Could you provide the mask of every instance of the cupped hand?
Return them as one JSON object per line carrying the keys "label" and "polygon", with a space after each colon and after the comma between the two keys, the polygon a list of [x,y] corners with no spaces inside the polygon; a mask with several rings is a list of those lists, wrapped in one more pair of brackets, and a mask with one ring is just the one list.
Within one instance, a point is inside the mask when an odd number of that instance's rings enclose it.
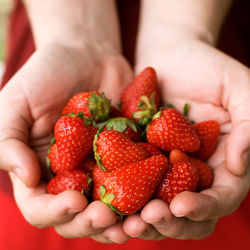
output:
{"label": "cupped hand", "polygon": [[184,192],[176,196],[169,205],[161,200],[152,200],[141,211],[140,217],[136,216],[137,222],[130,220],[124,222],[124,230],[128,235],[151,239],[156,238],[169,237],[181,239],[201,239],[212,233],[218,218],[229,214],[237,209],[249,190],[250,182],[249,156],[250,136],[250,111],[248,107],[248,101],[250,94],[250,72],[248,68],[204,42],[192,39],[175,42],[169,44],[160,39],[152,46],[144,47],[144,53],[138,54],[137,61],[137,68],[138,72],[146,66],[153,66],[157,71],[162,94],[165,103],[171,103],[181,111],[185,103],[189,103],[191,107],[189,111],[189,118],[197,122],[213,119],[219,122],[221,127],[221,133],[216,151],[208,162],[214,173],[214,181],[212,187],[199,193]]}
{"label": "cupped hand", "polygon": [[27,62],[12,78],[0,93],[0,168],[12,172],[11,177],[16,201],[22,213],[28,222],[38,227],[54,226],[61,235],[67,237],[80,237],[98,234],[108,228],[107,236],[98,236],[98,240],[109,241],[120,241],[114,237],[109,239],[109,234],[115,235],[109,226],[114,225],[115,230],[121,231],[117,236],[125,237],[117,221],[117,217],[100,202],[94,202],[88,206],[86,198],[81,194],[75,191],[68,191],[56,196],[46,193],[45,183],[40,180],[41,168],[43,173],[46,172],[46,156],[53,130],[54,125],[67,101],[76,93],[91,90],[103,91],[114,103],[118,102],[123,86],[131,80],[132,72],[127,62],[118,53],[104,52],[100,47],[88,46],[80,49],[53,44],[36,51]]}

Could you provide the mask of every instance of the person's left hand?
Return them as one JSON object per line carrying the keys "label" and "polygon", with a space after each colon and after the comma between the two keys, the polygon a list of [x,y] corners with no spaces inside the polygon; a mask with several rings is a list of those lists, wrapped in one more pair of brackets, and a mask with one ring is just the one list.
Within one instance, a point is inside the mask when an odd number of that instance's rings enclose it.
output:
{"label": "person's left hand", "polygon": [[163,39],[159,39],[143,49],[138,55],[136,68],[138,72],[147,66],[151,66],[155,68],[158,74],[160,85],[165,103],[171,103],[181,111],[185,103],[191,104],[189,118],[197,122],[213,119],[219,122],[221,127],[221,132],[218,145],[215,154],[207,161],[214,171],[214,181],[212,187],[199,193],[189,192],[184,192],[176,196],[172,201],[170,205],[158,199],[152,200],[142,209],[141,213],[127,218],[123,226],[125,233],[132,237],[139,237],[143,239],[160,239],[167,237],[182,239],[201,239],[212,233],[218,218],[229,214],[237,209],[249,190],[250,182],[250,168],[246,166],[249,162],[250,130],[250,111],[248,105],[250,94],[250,72],[248,68],[204,42],[197,39],[181,39],[170,44]]}

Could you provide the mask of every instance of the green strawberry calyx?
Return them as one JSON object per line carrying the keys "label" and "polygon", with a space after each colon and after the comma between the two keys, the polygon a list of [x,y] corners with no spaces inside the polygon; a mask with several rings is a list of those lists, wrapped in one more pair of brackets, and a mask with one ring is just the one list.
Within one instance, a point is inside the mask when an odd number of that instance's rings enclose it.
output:
{"label": "green strawberry calyx", "polygon": [[192,120],[191,121],[188,117],[189,111],[191,107],[192,106],[188,103],[186,103],[183,108],[183,115],[188,119],[189,119],[189,121],[193,124],[196,122]]}
{"label": "green strawberry calyx", "polygon": [[50,142],[50,146],[47,152],[46,163],[49,168],[50,166],[50,160],[48,156],[51,150],[52,145],[56,143],[56,140],[54,136],[53,136]]}
{"label": "green strawberry calyx", "polygon": [[106,97],[104,93],[102,93],[99,95],[95,93],[92,93],[88,99],[88,100],[87,104],[90,112],[93,116],[94,119],[98,121],[104,121],[108,119],[110,113],[111,105],[111,101],[108,99]]}
{"label": "green strawberry calyx", "polygon": [[162,114],[161,109],[159,112],[155,113],[153,117],[152,116],[152,120],[156,119],[160,117],[161,117],[161,112]]}
{"label": "green strawberry calyx", "polygon": [[123,217],[123,214],[121,213],[111,204],[115,198],[115,195],[111,193],[106,193],[106,189],[104,185],[100,185],[100,189],[99,187],[100,193],[100,200],[107,205],[116,213],[122,217]]}
{"label": "green strawberry calyx", "polygon": [[155,92],[153,92],[150,97],[143,95],[140,97],[140,101],[138,102],[138,106],[139,110],[133,113],[133,118],[139,119],[148,117],[152,117],[157,111],[157,107],[155,103]]}
{"label": "green strawberry calyx", "polygon": [[116,118],[112,118],[107,121],[100,124],[99,127],[106,127],[107,130],[113,130],[118,131],[124,133],[128,127],[132,129],[132,131],[137,132],[138,130],[138,125],[133,121],[127,118],[122,117],[118,117]]}
{"label": "green strawberry calyx", "polygon": [[163,110],[159,109],[161,110],[154,114],[154,115],[151,119],[150,121],[149,119],[149,121],[145,123],[146,127],[145,131],[146,133],[149,129],[150,124],[153,120],[158,118],[161,117],[162,111]]}
{"label": "green strawberry calyx", "polygon": [[84,195],[89,196],[91,192],[92,180],[93,180],[90,175],[91,174],[87,174],[88,181],[87,184],[87,188],[82,190],[81,193]]}
{"label": "green strawberry calyx", "polygon": [[72,113],[67,114],[66,116],[69,117],[79,117],[84,120],[84,122],[87,129],[89,126],[90,125],[95,126],[93,127],[97,128],[97,124],[96,123],[92,118],[84,116],[83,112],[80,112],[76,114],[72,112]]}
{"label": "green strawberry calyx", "polygon": [[101,158],[100,154],[97,153],[97,142],[100,132],[103,131],[104,127],[104,126],[100,128],[99,128],[97,132],[94,137],[93,143],[93,147],[94,155],[96,162],[98,166],[101,170],[106,171],[106,169],[101,162]]}

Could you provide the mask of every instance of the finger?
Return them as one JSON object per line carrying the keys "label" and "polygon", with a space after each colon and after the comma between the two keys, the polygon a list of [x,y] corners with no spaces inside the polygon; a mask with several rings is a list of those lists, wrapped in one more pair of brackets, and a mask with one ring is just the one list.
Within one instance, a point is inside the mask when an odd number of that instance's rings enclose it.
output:
{"label": "finger", "polygon": [[167,203],[163,201],[159,200],[153,200],[147,204],[143,209],[141,213],[141,216],[144,221],[154,226],[157,231],[164,236],[179,239],[201,239],[211,234],[217,221],[210,220],[202,222],[197,222],[189,220],[185,218],[177,218],[174,216],[172,214]]}
{"label": "finger", "polygon": [[21,87],[15,86],[10,82],[0,93],[0,168],[9,171],[11,171],[21,178],[21,180],[29,186],[34,186],[38,183],[40,176],[40,170],[37,158],[34,152],[26,146],[28,137],[29,130],[32,120],[27,102],[27,100],[23,97]]}
{"label": "finger", "polygon": [[89,236],[89,237],[98,242],[106,244],[111,244],[115,243],[106,237],[101,233],[99,234],[97,234]]}
{"label": "finger", "polygon": [[103,232],[107,228],[112,225],[116,223],[117,217],[111,209],[106,205],[100,201],[95,201],[90,203],[84,211],[76,215],[73,220],[63,224],[55,226],[57,233],[67,238],[86,237]]}
{"label": "finger", "polygon": [[123,224],[121,220],[118,220],[116,224],[113,225],[108,228],[102,233],[103,235],[104,236],[112,242],[119,244],[122,244],[129,240],[131,238],[124,232],[123,228]]}
{"label": "finger", "polygon": [[161,236],[158,231],[154,229],[151,225],[147,223],[143,220],[142,219],[139,214],[128,216],[124,222],[123,229],[126,234],[133,238],[139,238],[145,240],[155,240],[159,238]]}
{"label": "finger", "polygon": [[250,170],[248,169],[244,176],[241,177],[233,175],[232,173],[228,171],[225,165],[218,168],[217,167],[214,173],[214,182],[212,187],[199,193],[189,192],[185,192],[181,193],[175,197],[172,201],[170,205],[171,212],[177,217],[186,217],[190,219],[195,221],[212,220],[229,214],[236,210],[246,195],[249,189]]}
{"label": "finger", "polygon": [[118,63],[116,58],[114,58],[108,62],[106,68],[103,72],[102,79],[100,85],[100,91],[105,91],[106,94],[107,92],[107,97],[112,100],[112,103],[115,104],[120,102],[120,94],[121,96],[122,91],[126,86],[128,84],[132,81],[133,77],[133,75],[132,70],[128,63],[125,59],[120,60],[120,57]]}
{"label": "finger", "polygon": [[219,210],[218,212],[219,206],[218,201],[212,196],[200,193],[184,192],[182,193],[181,193],[173,199],[170,205],[170,209],[174,216],[179,217],[185,217],[195,221],[203,221],[207,219],[214,219],[219,217]]}
{"label": "finger", "polygon": [[13,185],[14,195],[17,203],[23,215],[28,222],[36,227],[41,228],[66,222],[72,219],[75,215],[77,213],[81,211],[86,207],[88,203],[85,197],[81,193],[74,190],[69,190],[57,195],[46,194],[46,188],[45,184],[41,184],[34,188],[29,188],[15,176],[16,175],[11,174],[11,178]]}
{"label": "finger", "polygon": [[14,139],[8,139],[8,140],[0,142],[0,168],[5,170],[10,171],[17,175],[27,186],[31,187],[36,185],[39,181],[41,173],[40,174],[40,169],[37,157],[33,151],[22,142],[18,140]]}
{"label": "finger", "polygon": [[229,170],[233,173],[237,175],[242,175],[245,171],[247,165],[248,157],[250,146],[250,110],[248,106],[249,99],[250,93],[250,70],[246,67],[234,60],[228,67],[224,75],[223,83],[228,91],[225,93],[224,100],[226,100],[225,106],[228,110],[231,116],[233,126],[233,130],[231,134],[227,143],[227,158],[228,166]]}
{"label": "finger", "polygon": [[232,131],[228,138],[226,150],[227,164],[228,168],[233,174],[238,175],[242,175],[245,173],[246,169],[249,164],[250,150],[250,119],[249,121],[245,121],[241,122],[234,126]]}

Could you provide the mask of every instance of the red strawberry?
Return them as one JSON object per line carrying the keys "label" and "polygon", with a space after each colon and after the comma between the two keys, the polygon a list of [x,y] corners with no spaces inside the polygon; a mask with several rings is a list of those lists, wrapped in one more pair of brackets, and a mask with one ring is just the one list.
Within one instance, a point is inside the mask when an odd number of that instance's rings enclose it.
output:
{"label": "red strawberry", "polygon": [[85,172],[89,174],[92,174],[93,170],[96,165],[96,163],[94,159],[90,156],[86,156],[88,157],[84,158],[82,162],[81,161],[79,165],[78,163],[77,169],[83,170]]}
{"label": "red strawberry", "polygon": [[209,120],[208,121],[204,121],[193,125],[199,137],[201,145],[198,151],[194,153],[195,156],[203,160],[206,160],[210,158],[214,152],[216,148],[217,143],[220,132],[220,126],[217,121]]}
{"label": "red strawberry", "polygon": [[73,113],[77,114],[77,113],[81,112],[87,117],[92,117],[97,121],[103,121],[107,119],[108,119],[110,111],[110,100],[109,100],[105,97],[104,93],[99,94],[101,93],[94,91],[90,91],[92,92],[85,92],[79,93],[73,96],[69,101],[64,108],[62,112],[63,115]]}
{"label": "red strawberry", "polygon": [[153,118],[152,122],[148,125],[146,134],[148,143],[149,142],[156,147],[166,151],[170,151],[174,149],[179,149],[186,152],[194,152],[198,150],[200,146],[199,138],[193,126],[189,120],[177,110],[173,108],[167,108],[158,112]]}
{"label": "red strawberry", "polygon": [[121,110],[123,116],[128,118],[137,120],[153,116],[157,111],[157,109],[160,105],[160,94],[157,83],[157,79],[155,70],[151,67],[147,67],[138,75],[134,78],[133,82],[131,82],[123,92],[121,98],[122,107]]}
{"label": "red strawberry", "polygon": [[193,166],[188,162],[179,162],[170,166],[163,180],[158,187],[156,193],[155,192],[155,197],[163,200],[169,203],[170,203],[175,196],[180,193],[184,191],[195,191],[198,183],[198,173],[195,167]]}
{"label": "red strawberry", "polygon": [[147,142],[138,142],[137,145],[138,145],[144,149],[147,153],[149,157],[154,155],[158,155],[163,153],[158,149],[149,143]]}
{"label": "red strawberry", "polygon": [[213,180],[213,175],[212,170],[205,162],[201,160],[190,156],[179,150],[174,150],[170,152],[169,158],[170,164],[173,164],[184,161],[190,162],[197,170],[199,175],[199,178],[197,190],[199,191],[210,188],[212,184]]}
{"label": "red strawberry", "polygon": [[137,162],[147,158],[147,154],[141,147],[137,146],[135,142],[131,141],[128,137],[121,132],[113,130],[105,130],[100,132],[98,132],[95,137],[94,144],[94,148],[95,158],[99,167],[104,170],[111,171],[115,169],[128,164]]}
{"label": "red strawberry", "polygon": [[130,139],[135,142],[141,141],[140,129],[137,124],[133,121],[127,118],[121,117],[116,117],[118,118],[113,118],[103,123],[98,127],[104,127],[105,130],[113,130],[121,132],[127,136]]}
{"label": "red strawberry", "polygon": [[58,194],[64,191],[69,190],[75,190],[79,191],[83,193],[87,190],[90,182],[91,182],[91,178],[88,177],[84,171],[78,170],[73,170],[69,171],[66,171],[60,174],[59,174],[52,179],[50,181],[47,186],[47,192],[51,194]]}
{"label": "red strawberry", "polygon": [[[91,150],[95,133],[96,133],[97,129],[90,124],[88,119],[79,117],[79,116],[73,114],[69,116],[62,116],[57,122],[54,129],[54,134],[56,142],[56,146],[52,147],[52,152],[48,156],[50,160],[52,170],[56,173],[60,173],[66,170],[71,170],[77,167],[77,166]],[[53,152],[55,152],[53,157],[51,157]]]}
{"label": "red strawberry", "polygon": [[135,213],[145,205],[150,198],[164,175],[167,168],[168,164],[167,158],[162,155],[157,155],[149,158],[145,160],[135,163],[123,166],[107,174],[100,188],[100,200],[109,206],[116,212],[121,215],[130,215]]}
{"label": "red strawberry", "polygon": [[60,169],[62,169],[59,155],[58,148],[58,147],[56,143],[54,143],[50,148],[48,154],[48,165],[53,172],[56,173],[60,172]]}
{"label": "red strawberry", "polygon": [[99,200],[100,198],[100,184],[101,186],[103,182],[104,183],[106,176],[107,172],[102,170],[96,165],[93,170],[93,200]]}

